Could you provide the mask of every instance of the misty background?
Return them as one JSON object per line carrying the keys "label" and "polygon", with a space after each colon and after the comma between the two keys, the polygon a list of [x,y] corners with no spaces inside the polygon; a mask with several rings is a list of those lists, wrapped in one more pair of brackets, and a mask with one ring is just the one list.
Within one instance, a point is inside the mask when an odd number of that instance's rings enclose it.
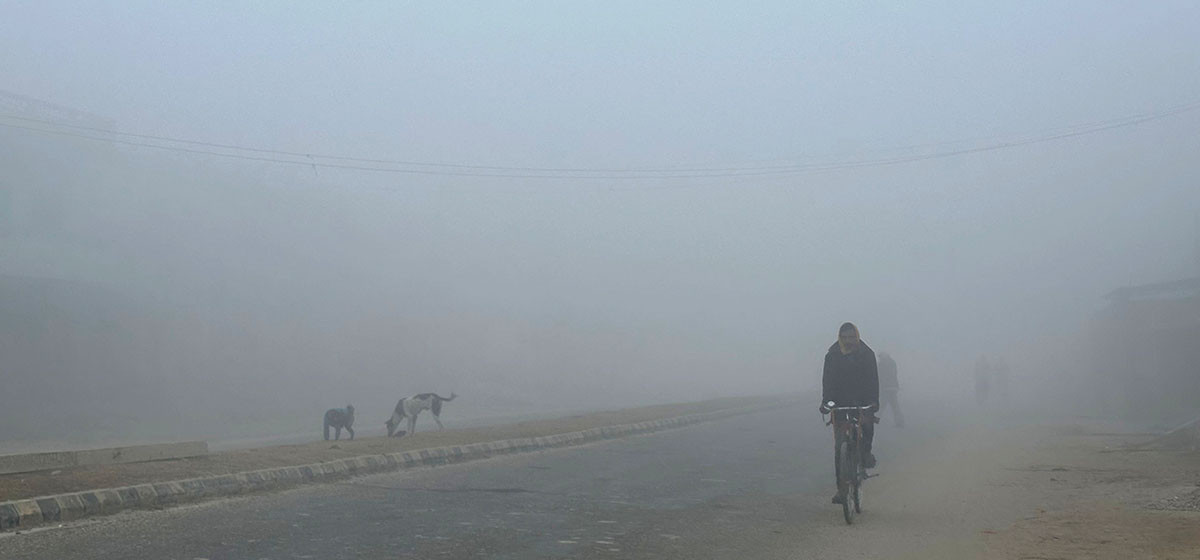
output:
{"label": "misty background", "polygon": [[[1012,366],[1017,396],[1029,402],[1081,397],[1090,388],[1087,331],[1115,288],[1200,276],[1200,110],[1170,111],[1200,101],[1200,5],[1193,3],[1014,3],[912,7],[771,3],[754,8],[678,3],[536,3],[475,5],[5,2],[0,8],[0,442],[5,451],[46,445],[269,436],[317,430],[324,409],[353,403],[365,435],[375,435],[398,398],[418,392],[459,393],[445,415],[448,425],[470,419],[742,395],[805,392],[819,387],[821,360],[842,321],[855,321],[869,345],[896,357],[905,394],[971,399],[971,368],[979,354],[1003,355]],[[323,155],[416,162],[360,164],[385,171],[335,168]],[[169,141],[165,138],[292,152],[291,156]],[[1113,121],[1148,114],[1146,122]]]}

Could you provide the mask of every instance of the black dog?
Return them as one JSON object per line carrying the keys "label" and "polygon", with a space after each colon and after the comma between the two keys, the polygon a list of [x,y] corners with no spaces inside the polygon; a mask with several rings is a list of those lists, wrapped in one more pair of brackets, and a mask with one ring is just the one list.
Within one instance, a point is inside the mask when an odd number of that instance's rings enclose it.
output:
{"label": "black dog", "polygon": [[325,413],[324,420],[324,440],[329,441],[329,431],[332,426],[335,430],[335,440],[340,439],[341,430],[344,428],[348,431],[350,440],[354,440],[354,432],[352,428],[354,421],[354,406],[348,405],[343,409],[330,409]]}

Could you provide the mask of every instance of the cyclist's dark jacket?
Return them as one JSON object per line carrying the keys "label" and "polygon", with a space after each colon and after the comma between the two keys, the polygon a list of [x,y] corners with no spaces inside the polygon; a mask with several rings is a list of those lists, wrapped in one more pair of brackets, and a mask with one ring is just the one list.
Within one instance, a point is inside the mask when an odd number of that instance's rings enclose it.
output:
{"label": "cyclist's dark jacket", "polygon": [[879,403],[879,376],[875,354],[872,349],[860,340],[857,350],[844,355],[836,342],[831,346],[825,358],[822,386],[822,402],[834,401],[838,406],[865,406]]}
{"label": "cyclist's dark jacket", "polygon": [[879,381],[879,386],[883,389],[898,389],[899,387],[896,362],[888,354],[884,354],[877,360]]}

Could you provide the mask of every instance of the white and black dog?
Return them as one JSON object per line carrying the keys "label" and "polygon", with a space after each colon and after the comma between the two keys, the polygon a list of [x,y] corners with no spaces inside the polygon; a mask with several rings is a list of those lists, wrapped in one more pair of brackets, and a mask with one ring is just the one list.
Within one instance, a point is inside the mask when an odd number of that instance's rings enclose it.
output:
{"label": "white and black dog", "polygon": [[[424,410],[430,410],[439,429],[444,429],[439,417],[441,411],[442,403],[452,401],[457,395],[452,392],[450,398],[442,397],[434,393],[423,393],[400,399],[396,405],[393,414],[385,423],[389,437],[394,436],[398,437],[415,432],[416,416]],[[402,419],[407,419],[407,431],[396,431]]]}

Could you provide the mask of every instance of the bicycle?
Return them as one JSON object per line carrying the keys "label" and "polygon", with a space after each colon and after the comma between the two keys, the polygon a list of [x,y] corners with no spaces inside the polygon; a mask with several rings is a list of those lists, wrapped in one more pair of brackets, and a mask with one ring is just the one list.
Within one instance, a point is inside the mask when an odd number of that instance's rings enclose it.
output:
{"label": "bicycle", "polygon": [[868,475],[863,465],[862,434],[864,422],[878,422],[871,413],[875,406],[855,406],[839,407],[831,400],[824,407],[829,410],[830,418],[824,424],[833,426],[835,441],[835,468],[839,495],[843,497],[842,503],[844,518],[847,524],[853,524],[856,513],[862,513],[862,483],[873,475]]}

